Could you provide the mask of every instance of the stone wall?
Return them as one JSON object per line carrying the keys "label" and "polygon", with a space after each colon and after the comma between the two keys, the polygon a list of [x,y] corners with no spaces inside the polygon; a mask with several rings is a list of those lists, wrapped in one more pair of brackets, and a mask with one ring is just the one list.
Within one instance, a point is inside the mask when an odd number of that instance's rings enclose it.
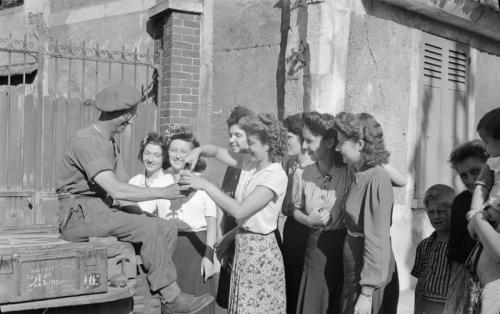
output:
{"label": "stone wall", "polygon": [[[230,112],[237,105],[247,106],[256,112],[269,112],[277,114],[277,99],[276,76],[280,46],[280,30],[281,8],[276,6],[277,1],[271,0],[250,1],[246,0],[219,0],[213,2],[213,28],[211,43],[212,50],[211,77],[211,102],[206,105],[211,111],[202,108],[205,115],[199,127],[200,135],[204,140],[224,147],[228,146],[228,132],[226,122]],[[207,172],[216,182],[220,182],[226,167],[212,161],[208,168]]]}

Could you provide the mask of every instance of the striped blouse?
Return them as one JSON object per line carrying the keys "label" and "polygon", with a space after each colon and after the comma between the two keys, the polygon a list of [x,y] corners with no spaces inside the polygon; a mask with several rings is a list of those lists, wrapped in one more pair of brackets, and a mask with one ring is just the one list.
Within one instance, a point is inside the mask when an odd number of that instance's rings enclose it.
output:
{"label": "striped blouse", "polygon": [[417,246],[415,262],[411,274],[418,279],[416,290],[420,292],[422,299],[437,302],[445,302],[448,290],[451,270],[447,255],[448,255],[448,242],[438,240],[436,232],[433,232],[429,237],[421,241]]}

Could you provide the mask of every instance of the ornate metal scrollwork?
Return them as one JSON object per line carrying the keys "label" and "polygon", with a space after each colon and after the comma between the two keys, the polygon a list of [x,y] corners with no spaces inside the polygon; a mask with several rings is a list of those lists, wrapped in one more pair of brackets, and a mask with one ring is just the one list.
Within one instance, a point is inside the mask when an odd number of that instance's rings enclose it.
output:
{"label": "ornate metal scrollwork", "polygon": [[19,50],[29,52],[35,52],[38,45],[38,41],[34,34],[26,34],[23,39],[14,38],[12,34],[9,34],[9,37],[4,38],[0,36],[0,48],[12,50]]}

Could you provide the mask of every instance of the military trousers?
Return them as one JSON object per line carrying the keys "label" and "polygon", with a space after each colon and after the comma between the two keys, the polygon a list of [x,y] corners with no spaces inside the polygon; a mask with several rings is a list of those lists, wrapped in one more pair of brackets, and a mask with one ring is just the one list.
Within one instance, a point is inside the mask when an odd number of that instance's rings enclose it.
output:
{"label": "military trousers", "polygon": [[59,227],[64,240],[75,242],[88,241],[88,237],[101,237],[112,236],[116,237],[121,241],[140,244],[140,254],[144,267],[147,272],[147,278],[153,291],[161,290],[163,298],[172,300],[181,292],[176,282],[177,276],[176,269],[171,257],[177,243],[177,229],[175,225],[167,220],[156,217],[151,217],[123,212],[118,209],[109,207],[102,199],[95,197],[73,197],[59,198],[60,211],[65,217]]}

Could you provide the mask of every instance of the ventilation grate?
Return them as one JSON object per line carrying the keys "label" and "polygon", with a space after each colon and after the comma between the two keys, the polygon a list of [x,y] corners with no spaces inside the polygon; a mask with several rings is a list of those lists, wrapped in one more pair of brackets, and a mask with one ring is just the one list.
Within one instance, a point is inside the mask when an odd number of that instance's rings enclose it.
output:
{"label": "ventilation grate", "polygon": [[424,76],[425,76],[437,79],[442,79],[443,64],[442,66],[443,54],[443,50],[441,47],[427,43],[425,43],[424,52]]}
{"label": "ventilation grate", "polygon": [[464,84],[466,83],[467,71],[467,55],[466,53],[454,50],[449,50],[448,67],[448,80],[455,83]]}

